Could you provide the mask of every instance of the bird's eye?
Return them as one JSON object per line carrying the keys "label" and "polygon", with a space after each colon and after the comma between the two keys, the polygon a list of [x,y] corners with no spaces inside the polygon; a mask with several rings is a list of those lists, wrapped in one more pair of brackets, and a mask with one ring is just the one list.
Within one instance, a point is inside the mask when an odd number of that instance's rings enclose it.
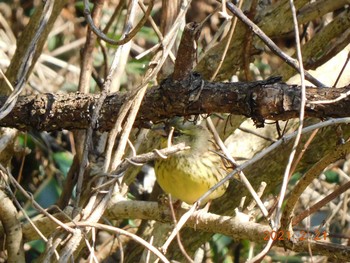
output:
{"label": "bird's eye", "polygon": [[174,130],[173,135],[173,137],[177,137],[181,135],[181,132],[178,130]]}

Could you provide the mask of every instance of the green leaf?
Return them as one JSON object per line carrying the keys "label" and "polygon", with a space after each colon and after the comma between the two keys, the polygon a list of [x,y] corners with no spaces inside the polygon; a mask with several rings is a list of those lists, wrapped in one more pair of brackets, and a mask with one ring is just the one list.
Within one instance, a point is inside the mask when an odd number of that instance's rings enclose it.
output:
{"label": "green leaf", "polygon": [[[84,10],[84,1],[77,1],[75,4],[75,8],[80,11],[83,12]],[[89,6],[90,12],[93,7],[93,3],[89,3]]]}
{"label": "green leaf", "polygon": [[64,175],[65,176],[67,176],[67,174],[71,166],[73,161],[73,157],[71,153],[67,152],[58,152],[53,154],[53,159],[57,165],[59,169]]}
{"label": "green leaf", "polygon": [[298,173],[293,174],[289,182],[291,185],[295,185],[297,182],[302,176],[302,174],[298,172]]}
{"label": "green leaf", "polygon": [[326,176],[326,181],[330,183],[339,183],[339,174],[336,172],[331,170],[327,170],[329,171],[324,172],[325,178]]}
{"label": "green leaf", "polygon": [[33,240],[35,241],[28,242],[28,244],[31,248],[36,250],[37,252],[42,253],[44,252],[46,247],[46,243],[42,240]]}

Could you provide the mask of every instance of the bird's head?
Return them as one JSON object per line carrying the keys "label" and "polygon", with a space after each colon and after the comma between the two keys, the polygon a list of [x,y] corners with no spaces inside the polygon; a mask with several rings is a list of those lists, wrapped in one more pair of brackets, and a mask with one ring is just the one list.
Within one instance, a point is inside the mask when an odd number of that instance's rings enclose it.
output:
{"label": "bird's head", "polygon": [[182,143],[182,142],[191,147],[191,152],[196,151],[201,151],[208,148],[208,141],[210,138],[210,134],[207,128],[202,124],[199,125],[192,122],[184,122],[178,118],[172,120],[165,125],[163,125],[163,129],[160,130],[163,136],[162,145],[165,148],[167,144],[167,139],[172,126],[174,129],[172,139],[172,143],[175,144]]}

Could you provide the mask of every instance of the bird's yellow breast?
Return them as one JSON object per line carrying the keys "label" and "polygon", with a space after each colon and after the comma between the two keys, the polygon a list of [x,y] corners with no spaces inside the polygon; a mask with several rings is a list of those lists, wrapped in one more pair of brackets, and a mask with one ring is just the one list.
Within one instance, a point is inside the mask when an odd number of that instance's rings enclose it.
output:
{"label": "bird's yellow breast", "polygon": [[[183,201],[189,204],[193,204],[196,201],[206,192],[223,178],[225,175],[221,160],[219,156],[212,152],[204,154],[209,156],[176,155],[169,157],[164,160],[158,160],[155,164],[155,171],[158,183],[165,192],[169,193],[174,197]],[[219,197],[223,195],[227,187],[227,184],[220,187],[211,194],[203,203],[205,203],[211,200]]]}

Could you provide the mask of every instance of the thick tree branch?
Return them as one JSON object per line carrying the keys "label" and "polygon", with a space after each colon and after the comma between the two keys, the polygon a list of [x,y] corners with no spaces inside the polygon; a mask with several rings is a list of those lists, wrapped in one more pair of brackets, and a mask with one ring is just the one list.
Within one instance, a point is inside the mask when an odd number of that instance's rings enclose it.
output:
{"label": "thick tree branch", "polygon": [[[237,240],[242,239],[247,239],[259,243],[267,243],[263,238],[271,232],[271,228],[267,225],[242,221],[237,218],[229,216],[223,216],[211,213],[195,212],[189,219],[185,225],[189,228],[194,228],[198,231],[213,233],[220,233],[231,237]],[[155,202],[136,201],[126,200],[119,200],[108,209],[106,217],[112,220],[125,218],[129,218],[152,220],[169,223],[173,221],[169,208],[161,206]],[[310,247],[314,254],[324,255],[337,260],[343,259],[344,260],[349,257],[350,251],[349,247],[328,243],[325,241],[321,242],[317,242],[313,240],[297,241],[294,243],[285,235],[285,242],[277,242],[276,245],[282,247],[295,251],[305,251]],[[39,228],[43,234],[48,235],[52,232],[53,224],[48,218],[40,218],[34,222]],[[28,222],[23,225],[23,232],[25,241],[30,241],[40,238],[33,228]],[[69,222],[68,218],[60,214],[55,214],[56,217],[64,222]],[[177,216],[179,218],[186,212],[184,209],[178,209]],[[0,227],[0,236],[3,236],[3,229]],[[67,213],[70,208],[67,208]],[[324,238],[320,237],[321,241]]]}
{"label": "thick tree branch", "polygon": [[[176,82],[169,79],[165,80],[161,85],[151,88],[146,94],[136,121],[137,126],[147,127],[149,121],[157,122],[176,115],[181,116],[187,116],[195,114],[226,113],[250,117],[255,120],[258,126],[262,125],[264,119],[284,120],[298,117],[300,98],[300,90],[298,86],[278,82],[274,79],[247,83],[239,82],[233,83],[211,82],[205,81],[197,74],[192,74],[189,79],[180,82]],[[65,129],[83,129],[87,128],[91,119],[91,113],[99,97],[98,95],[90,95],[77,93],[73,94],[53,94],[49,93],[36,95],[20,97],[12,112],[0,121],[0,126],[16,128],[22,130],[28,130],[32,129],[49,131]],[[350,116],[349,98],[345,95],[350,89],[350,85],[342,88],[326,88],[320,89],[311,87],[307,88],[307,97],[306,116],[321,118]],[[96,129],[103,130],[111,130],[121,106],[128,98],[128,94],[117,93],[109,95],[104,102]],[[326,100],[331,101],[341,96],[345,98],[326,104],[313,104],[312,101]],[[0,104],[4,104],[6,97],[1,97]]]}
{"label": "thick tree branch", "polygon": [[180,44],[175,64],[174,71],[172,77],[174,80],[179,81],[188,77],[191,73],[193,69],[194,63],[196,61],[197,49],[197,42],[200,35],[201,29],[201,25],[197,23],[193,22],[186,25],[184,31]]}
{"label": "thick tree branch", "polygon": [[18,218],[18,214],[16,208],[11,200],[1,188],[0,193],[0,198],[1,202],[0,207],[0,220],[5,232],[6,236],[6,247],[8,255],[8,262],[25,262],[24,252],[23,245],[23,235],[22,231],[21,224]]}

